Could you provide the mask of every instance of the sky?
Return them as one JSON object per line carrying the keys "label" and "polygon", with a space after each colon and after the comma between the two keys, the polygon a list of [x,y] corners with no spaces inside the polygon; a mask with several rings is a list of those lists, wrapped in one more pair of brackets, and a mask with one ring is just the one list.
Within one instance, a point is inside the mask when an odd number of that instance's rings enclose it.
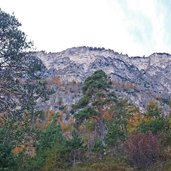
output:
{"label": "sky", "polygon": [[32,40],[36,50],[44,50],[48,52],[58,52],[73,47],[81,46],[104,47],[108,49],[113,49],[114,51],[132,56],[147,56],[155,52],[162,52],[171,53],[171,15],[170,11],[171,7],[171,0],[0,0],[0,8],[4,11],[12,14],[13,12],[16,17],[22,24],[21,30],[26,33],[28,40]]}

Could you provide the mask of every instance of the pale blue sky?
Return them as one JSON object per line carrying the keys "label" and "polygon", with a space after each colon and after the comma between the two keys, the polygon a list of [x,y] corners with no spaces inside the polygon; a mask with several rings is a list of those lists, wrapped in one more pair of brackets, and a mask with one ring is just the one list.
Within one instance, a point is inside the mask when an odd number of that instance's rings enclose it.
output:
{"label": "pale blue sky", "polygon": [[54,52],[63,50],[75,46],[86,46],[103,47],[112,49],[115,51],[121,52],[133,56],[139,55],[141,56],[145,55],[147,56],[154,52],[164,52],[171,53],[171,15],[170,11],[171,7],[171,0],[0,0],[0,6],[2,10],[10,13],[14,12],[16,16],[23,25],[22,30],[27,34],[29,39],[33,40],[35,47],[39,50],[51,51]]}

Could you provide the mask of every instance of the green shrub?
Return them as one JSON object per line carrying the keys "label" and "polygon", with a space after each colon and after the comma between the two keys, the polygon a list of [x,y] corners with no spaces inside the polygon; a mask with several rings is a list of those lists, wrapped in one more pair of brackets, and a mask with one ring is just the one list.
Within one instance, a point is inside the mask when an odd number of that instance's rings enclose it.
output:
{"label": "green shrub", "polygon": [[139,126],[138,130],[143,133],[146,133],[150,131],[155,134],[159,133],[160,132],[167,131],[169,127],[169,124],[167,119],[163,118],[157,118],[148,122],[142,122]]}

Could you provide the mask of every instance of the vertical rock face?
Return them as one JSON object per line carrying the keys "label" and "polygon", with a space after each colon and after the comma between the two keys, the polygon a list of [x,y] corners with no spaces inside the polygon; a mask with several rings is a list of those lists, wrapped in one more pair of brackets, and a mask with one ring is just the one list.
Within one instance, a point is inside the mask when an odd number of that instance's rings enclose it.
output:
{"label": "vertical rock face", "polygon": [[[170,98],[171,94],[171,55],[166,53],[154,53],[148,57],[129,57],[128,55],[120,54],[109,49],[107,50],[103,48],[81,47],[74,47],[58,53],[34,52],[32,54],[40,58],[48,69],[46,73],[47,78],[50,80],[57,76],[58,76],[65,86],[65,91],[67,92],[66,96],[63,89],[62,91],[58,84],[55,89],[56,93],[52,96],[48,103],[49,103],[48,107],[54,108],[56,102],[52,103],[53,99],[58,99],[62,96],[63,103],[69,105],[78,100],[81,94],[79,92],[81,88],[81,85],[86,78],[91,75],[94,71],[99,70],[105,71],[108,76],[112,79],[114,92],[120,96],[127,99],[134,104],[138,106],[143,110],[144,110],[147,104],[151,99],[157,99],[166,110],[168,107],[167,103]],[[73,83],[74,81],[73,87],[69,84]],[[76,83],[78,87],[75,90]],[[71,87],[67,90],[68,86]]]}

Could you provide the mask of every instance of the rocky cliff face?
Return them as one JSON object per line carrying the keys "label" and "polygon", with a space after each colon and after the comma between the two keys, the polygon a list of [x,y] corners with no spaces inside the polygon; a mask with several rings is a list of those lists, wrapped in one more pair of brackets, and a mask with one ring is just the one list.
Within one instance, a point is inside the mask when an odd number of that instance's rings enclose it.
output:
{"label": "rocky cliff face", "polygon": [[33,54],[41,59],[47,68],[48,70],[46,74],[49,80],[53,80],[58,78],[58,84],[52,85],[56,93],[51,97],[49,101],[45,107],[54,109],[57,105],[61,99],[63,104],[69,105],[73,103],[78,100],[81,94],[81,86],[84,80],[89,76],[95,71],[100,69],[106,72],[107,75],[112,79],[114,92],[120,96],[127,99],[134,104],[140,107],[143,112],[148,102],[153,99],[156,99],[164,108],[164,109],[168,110],[168,101],[171,95],[171,55],[166,53],[155,53],[147,57],[129,57],[128,55],[120,54],[111,50],[107,50],[103,48],[81,47],[74,47],[58,53],[35,52],[31,54]]}

